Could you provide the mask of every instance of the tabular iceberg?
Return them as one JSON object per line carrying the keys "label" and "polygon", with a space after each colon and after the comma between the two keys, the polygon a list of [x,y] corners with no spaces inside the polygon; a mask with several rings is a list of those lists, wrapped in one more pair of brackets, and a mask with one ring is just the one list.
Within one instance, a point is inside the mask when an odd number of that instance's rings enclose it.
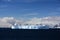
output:
{"label": "tabular iceberg", "polygon": [[49,29],[49,26],[45,25],[22,25],[14,24],[14,25],[10,27],[13,29]]}

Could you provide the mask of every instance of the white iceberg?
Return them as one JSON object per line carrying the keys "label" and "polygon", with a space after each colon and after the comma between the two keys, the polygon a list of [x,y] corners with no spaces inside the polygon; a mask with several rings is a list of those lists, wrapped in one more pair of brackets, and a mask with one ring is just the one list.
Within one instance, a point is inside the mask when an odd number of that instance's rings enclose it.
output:
{"label": "white iceberg", "polygon": [[49,26],[43,25],[22,25],[14,24],[14,25],[10,27],[13,29],[49,29]]}

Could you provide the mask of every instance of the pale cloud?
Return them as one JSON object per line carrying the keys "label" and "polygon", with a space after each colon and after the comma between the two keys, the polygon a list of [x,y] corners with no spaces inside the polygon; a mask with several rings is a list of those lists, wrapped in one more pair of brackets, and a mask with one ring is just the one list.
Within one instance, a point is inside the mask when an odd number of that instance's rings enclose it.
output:
{"label": "pale cloud", "polygon": [[0,28],[10,28],[11,24],[4,22],[0,22]]}
{"label": "pale cloud", "polygon": [[25,24],[34,24],[32,25],[36,24],[40,24],[40,18],[33,17],[35,18],[32,18],[28,21],[25,22]]}
{"label": "pale cloud", "polygon": [[[11,17],[2,17],[4,18],[0,18],[0,27],[9,27],[13,25],[9,23],[9,22],[13,20],[15,20]],[[12,21],[12,23],[13,23],[13,22]]]}
{"label": "pale cloud", "polygon": [[59,23],[60,23],[60,17],[45,17],[41,18],[33,18],[25,23],[30,24],[43,24],[48,25],[46,24],[51,25],[55,25]]}
{"label": "pale cloud", "polygon": [[5,27],[9,28],[16,23],[18,24],[22,24],[24,22],[22,20],[18,20],[13,17],[2,17],[4,18],[0,18],[0,27]]}
{"label": "pale cloud", "polygon": [[26,21],[21,19],[16,19],[13,17],[6,17],[0,18],[0,27],[2,28],[4,27],[7,28],[5,27],[9,28],[14,24],[16,23],[20,25],[21,24],[30,24],[34,25],[39,24],[50,25],[50,26],[55,25],[60,23],[60,16],[54,16],[52,17],[47,17],[39,18],[35,17],[30,19]]}

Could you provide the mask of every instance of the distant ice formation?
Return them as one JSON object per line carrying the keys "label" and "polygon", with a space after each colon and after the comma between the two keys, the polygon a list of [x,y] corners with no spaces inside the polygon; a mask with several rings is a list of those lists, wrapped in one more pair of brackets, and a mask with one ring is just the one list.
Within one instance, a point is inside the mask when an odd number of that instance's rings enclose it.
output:
{"label": "distant ice formation", "polygon": [[47,25],[23,25],[13,24],[15,25],[11,26],[11,29],[49,29],[49,26]]}
{"label": "distant ice formation", "polygon": [[28,24],[23,25],[19,25],[15,23],[12,27],[11,25],[11,29],[51,29],[49,28],[53,29],[56,28],[60,28],[60,24],[54,25],[53,27],[49,25],[44,25],[42,24],[38,25],[40,24],[32,25],[26,25]]}

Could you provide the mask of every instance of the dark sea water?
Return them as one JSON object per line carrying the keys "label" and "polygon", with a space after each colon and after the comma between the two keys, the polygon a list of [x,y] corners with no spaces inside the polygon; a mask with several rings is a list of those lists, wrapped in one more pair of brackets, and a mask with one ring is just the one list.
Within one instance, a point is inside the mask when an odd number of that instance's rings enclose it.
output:
{"label": "dark sea water", "polygon": [[39,29],[35,30],[31,29],[32,30],[24,29],[26,30],[22,29],[16,29],[4,28],[0,28],[0,40],[56,40],[54,39],[58,40],[59,38],[60,33],[60,29]]}

